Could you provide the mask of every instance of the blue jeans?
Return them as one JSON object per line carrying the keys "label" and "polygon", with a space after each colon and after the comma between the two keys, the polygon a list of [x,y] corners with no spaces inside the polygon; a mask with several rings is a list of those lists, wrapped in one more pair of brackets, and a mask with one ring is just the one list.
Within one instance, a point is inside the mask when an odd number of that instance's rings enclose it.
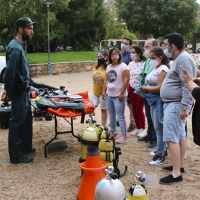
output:
{"label": "blue jeans", "polygon": [[163,156],[165,152],[166,146],[166,142],[163,141],[163,124],[159,122],[158,117],[158,112],[156,107],[156,103],[154,103],[154,104],[150,106],[150,110],[151,116],[153,123],[156,133],[157,139],[157,146],[156,155]]}
{"label": "blue jeans", "polygon": [[[122,135],[127,136],[127,130],[126,126],[125,115],[126,101],[127,97],[124,97],[124,100],[121,102],[120,102],[118,97],[111,97],[107,95],[106,96],[106,106],[108,111],[110,122],[110,126],[111,130],[109,131],[116,133],[116,126],[118,121],[120,126],[121,132]],[[117,116],[117,121],[116,120],[116,114]]]}
{"label": "blue jeans", "polygon": [[150,106],[149,106],[147,101],[148,100],[144,99],[145,109],[145,113],[147,120],[148,127],[147,131],[147,135],[154,140],[156,140],[156,132],[154,128],[153,122],[151,116],[150,110]]}

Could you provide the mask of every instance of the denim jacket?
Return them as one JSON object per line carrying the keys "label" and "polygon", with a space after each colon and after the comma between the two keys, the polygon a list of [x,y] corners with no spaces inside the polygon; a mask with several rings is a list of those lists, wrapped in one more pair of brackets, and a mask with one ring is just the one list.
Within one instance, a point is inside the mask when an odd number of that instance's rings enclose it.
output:
{"label": "denim jacket", "polygon": [[163,102],[161,98],[159,93],[146,93],[146,99],[149,105],[150,106],[154,104],[155,103],[156,103],[156,107],[158,114],[158,120],[161,124],[162,123],[163,117]]}

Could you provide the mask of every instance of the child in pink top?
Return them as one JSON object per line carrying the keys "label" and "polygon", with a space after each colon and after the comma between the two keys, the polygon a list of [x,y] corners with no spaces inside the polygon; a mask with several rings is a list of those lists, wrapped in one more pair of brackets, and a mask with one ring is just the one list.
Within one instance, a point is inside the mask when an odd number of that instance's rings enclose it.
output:
{"label": "child in pink top", "polygon": [[106,99],[106,104],[110,120],[110,128],[111,128],[110,132],[111,136],[115,137],[117,136],[116,129],[116,114],[117,116],[117,120],[119,123],[121,131],[121,135],[116,141],[116,143],[124,143],[128,141],[127,138],[127,131],[125,117],[125,111],[127,95],[128,95],[127,88],[130,79],[129,70],[128,66],[124,63],[122,62],[122,58],[118,49],[114,48],[110,50],[109,55],[109,65],[107,66],[106,73],[106,77],[104,85],[102,97]]}

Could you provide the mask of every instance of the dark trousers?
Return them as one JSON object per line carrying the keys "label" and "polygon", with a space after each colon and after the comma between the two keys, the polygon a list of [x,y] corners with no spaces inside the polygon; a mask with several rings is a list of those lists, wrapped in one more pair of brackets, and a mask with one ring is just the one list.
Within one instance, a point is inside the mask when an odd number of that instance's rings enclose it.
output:
{"label": "dark trousers", "polygon": [[150,105],[149,107],[148,103],[146,99],[144,99],[145,108],[145,112],[147,120],[148,127],[147,131],[147,135],[154,140],[155,139],[156,141],[156,134],[153,123],[151,116],[150,109]]}
{"label": "dark trousers", "polygon": [[21,95],[13,95],[12,100],[11,112],[11,116],[9,124],[9,125],[8,146],[10,159],[11,162],[18,162],[22,159],[23,159],[24,155],[32,150],[32,115],[30,102],[28,93],[24,93]]}

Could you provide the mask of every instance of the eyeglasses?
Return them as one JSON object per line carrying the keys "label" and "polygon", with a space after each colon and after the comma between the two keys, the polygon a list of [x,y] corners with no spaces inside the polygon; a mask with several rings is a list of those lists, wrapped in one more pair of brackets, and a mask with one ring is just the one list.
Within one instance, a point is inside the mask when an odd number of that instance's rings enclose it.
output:
{"label": "eyeglasses", "polygon": [[101,59],[105,57],[102,56],[97,56],[97,59]]}

